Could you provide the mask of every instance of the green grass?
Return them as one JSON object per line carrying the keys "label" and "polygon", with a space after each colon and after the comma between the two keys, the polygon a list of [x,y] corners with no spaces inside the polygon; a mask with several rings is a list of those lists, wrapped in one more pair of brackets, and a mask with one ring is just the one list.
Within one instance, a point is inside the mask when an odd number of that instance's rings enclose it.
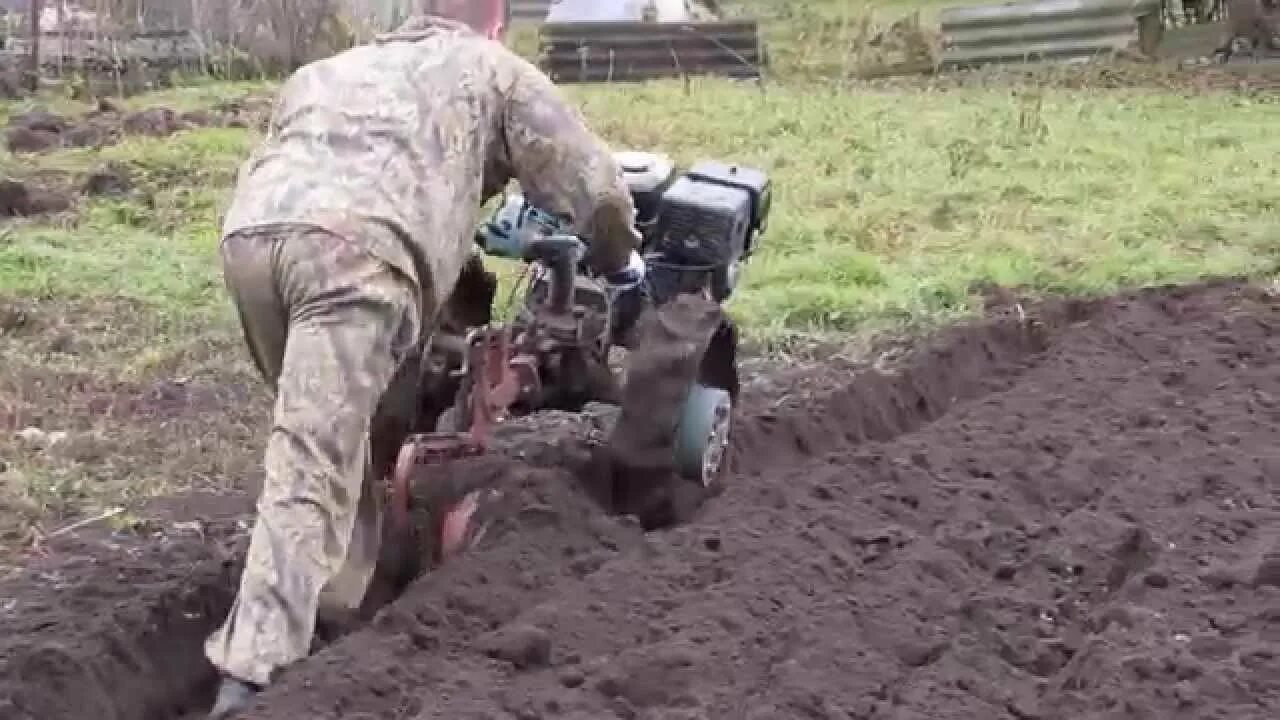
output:
{"label": "green grass", "polygon": [[[776,87],[765,91],[707,79],[685,91],[679,82],[632,88],[573,90],[594,125],[617,147],[663,150],[684,164],[708,156],[762,166],[776,185],[775,214],[732,308],[756,338],[771,340],[793,334],[871,330],[953,316],[971,309],[974,285],[992,283],[1056,292],[1102,292],[1126,285],[1185,279],[1208,273],[1269,272],[1277,259],[1271,238],[1280,197],[1271,160],[1280,150],[1280,137],[1269,130],[1276,106],[1218,96],[1188,98],[1143,91],[1045,91],[1019,96],[994,88],[939,93]],[[114,160],[136,167],[147,202],[89,201],[75,222],[59,227],[36,223],[12,229],[0,249],[0,291],[49,295],[124,295],[146,301],[162,312],[215,312],[225,304],[214,256],[219,213],[252,134],[239,130],[203,130],[164,140],[136,140],[98,152],[61,152],[42,162],[69,169]]]}
{"label": "green grass", "polygon": [[985,89],[947,93],[843,92],[837,89],[775,89],[766,94],[708,82],[686,96],[675,86],[583,93],[587,112],[615,144],[667,150],[685,163],[703,157],[729,158],[768,169],[777,187],[771,228],[732,307],[755,336],[768,339],[795,333],[871,331],[902,324],[925,324],[972,310],[976,285],[991,283],[1055,292],[1102,292],[1129,285],[1186,279],[1214,273],[1270,272],[1279,257],[1272,241],[1280,200],[1272,158],[1280,148],[1280,137],[1266,129],[1276,106],[1212,97],[1187,98],[1143,92],[1103,93],[1048,91],[1018,98],[1006,91]]}
{"label": "green grass", "polygon": [[237,167],[252,144],[250,133],[236,129],[215,129],[184,133],[168,139],[133,139],[99,151],[73,150],[54,153],[41,164],[67,172],[80,172],[112,162],[129,166],[136,188],[131,198],[86,201],[73,221],[58,225],[36,222],[13,227],[0,245],[0,293],[48,297],[123,296],[146,301],[161,312],[188,312],[208,309],[221,304],[220,285],[213,262],[220,212]]}

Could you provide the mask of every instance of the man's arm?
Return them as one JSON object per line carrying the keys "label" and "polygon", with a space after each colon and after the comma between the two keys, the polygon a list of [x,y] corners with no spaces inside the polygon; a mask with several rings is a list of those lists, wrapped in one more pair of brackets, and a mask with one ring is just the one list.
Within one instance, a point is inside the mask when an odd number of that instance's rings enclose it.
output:
{"label": "man's arm", "polygon": [[586,127],[584,118],[560,93],[549,78],[528,62],[512,55],[512,82],[505,88],[506,104],[503,128],[511,170],[529,201],[541,209],[569,218],[575,231],[589,243],[588,261],[597,272],[610,273],[622,269],[641,240],[634,224],[636,210],[621,173],[608,146]]}

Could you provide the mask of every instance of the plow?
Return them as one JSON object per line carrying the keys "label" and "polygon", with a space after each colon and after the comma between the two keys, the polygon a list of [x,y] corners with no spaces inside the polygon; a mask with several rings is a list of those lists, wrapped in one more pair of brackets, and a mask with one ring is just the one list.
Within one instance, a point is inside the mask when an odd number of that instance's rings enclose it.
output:
{"label": "plow", "polygon": [[[476,517],[483,503],[484,491],[433,488],[445,465],[489,454],[494,429],[505,421],[551,409],[578,413],[590,402],[618,406],[617,421],[601,448],[599,471],[625,486],[622,494],[672,481],[712,490],[722,474],[738,387],[736,328],[722,309],[767,223],[771,196],[770,180],[759,170],[717,162],[701,162],[680,173],[668,158],[654,153],[617,153],[637,210],[637,229],[644,240],[620,278],[594,275],[585,260],[589,244],[517,193],[510,193],[475,235],[483,254],[516,259],[525,267],[511,294],[521,298],[514,316],[503,322],[489,322],[496,283],[474,272],[454,292],[468,297],[456,304],[486,303],[468,316],[487,319],[481,325],[449,327],[435,334],[425,357],[418,428],[403,441],[388,478],[389,529],[400,547],[410,549],[413,574],[441,563],[473,546],[483,529]],[[610,364],[616,355],[626,355],[621,374]]]}

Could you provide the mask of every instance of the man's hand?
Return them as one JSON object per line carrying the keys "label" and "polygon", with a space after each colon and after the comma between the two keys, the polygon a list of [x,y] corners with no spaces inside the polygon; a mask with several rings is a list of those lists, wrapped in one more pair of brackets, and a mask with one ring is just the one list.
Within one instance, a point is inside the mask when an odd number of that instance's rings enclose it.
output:
{"label": "man's hand", "polygon": [[508,63],[511,75],[505,84],[506,106],[504,129],[509,164],[528,200],[540,209],[568,218],[574,233],[590,245],[586,261],[598,272],[608,274],[625,268],[632,252],[640,246],[641,236],[634,226],[636,211],[624,178],[608,146],[588,129],[583,118],[540,70],[513,54]]}

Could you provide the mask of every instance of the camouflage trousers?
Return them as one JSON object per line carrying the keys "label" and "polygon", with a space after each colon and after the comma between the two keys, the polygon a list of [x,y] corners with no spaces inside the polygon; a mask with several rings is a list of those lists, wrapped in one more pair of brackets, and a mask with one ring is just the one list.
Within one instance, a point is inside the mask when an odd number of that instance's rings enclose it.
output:
{"label": "camouflage trousers", "polygon": [[381,401],[420,339],[421,311],[415,283],[392,266],[368,253],[353,234],[343,237],[311,226],[267,226],[229,236],[222,245],[224,274],[254,361],[276,396],[265,456],[265,476],[238,596],[223,626],[206,641],[206,655],[223,674],[260,685],[268,684],[274,671],[308,655],[321,607],[341,611],[358,609],[372,577],[381,538],[381,488],[371,460],[370,435]]}

